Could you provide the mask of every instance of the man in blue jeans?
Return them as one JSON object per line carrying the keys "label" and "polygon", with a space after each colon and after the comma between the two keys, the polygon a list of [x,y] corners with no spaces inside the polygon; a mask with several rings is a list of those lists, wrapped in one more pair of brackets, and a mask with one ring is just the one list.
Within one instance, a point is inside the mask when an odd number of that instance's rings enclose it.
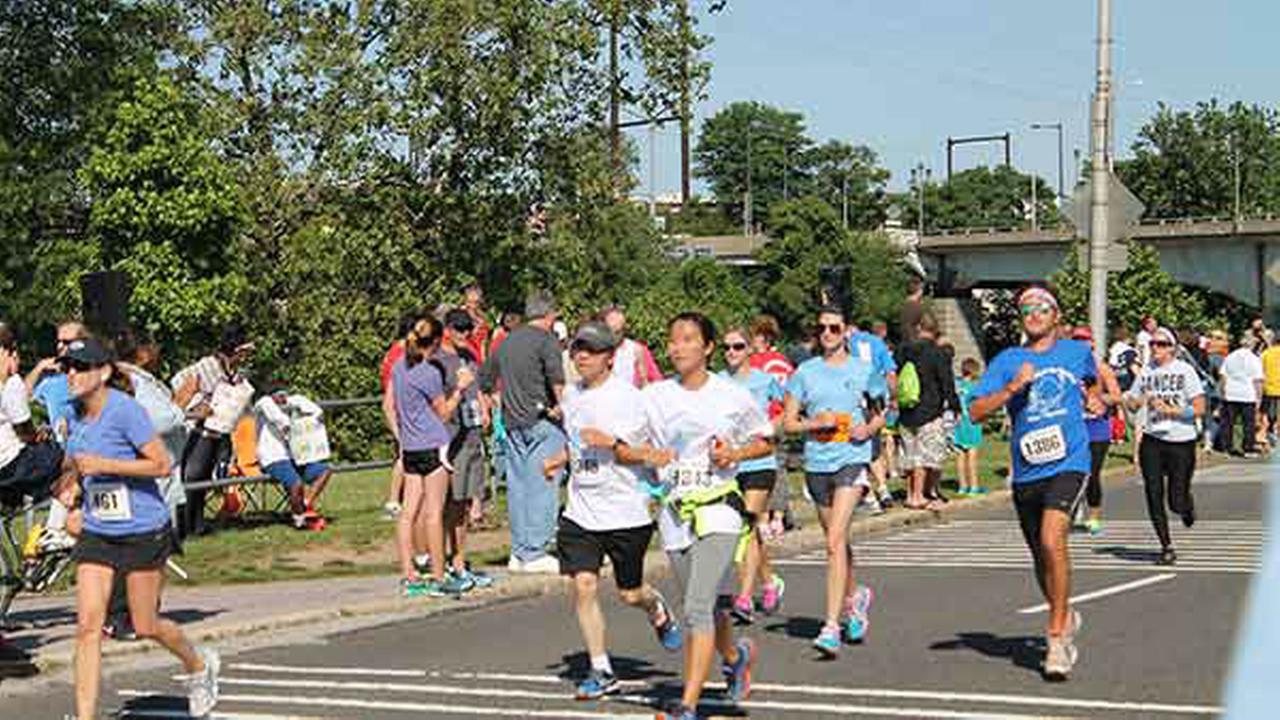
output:
{"label": "man in blue jeans", "polygon": [[539,290],[527,298],[525,308],[526,323],[512,331],[481,369],[481,390],[491,396],[498,393],[506,432],[505,455],[508,512],[511,531],[511,554],[507,569],[513,572],[559,573],[559,562],[546,551],[555,536],[560,472],[548,478],[544,471],[544,463],[566,445],[566,439],[560,425],[560,405],[565,381],[560,349],[551,328],[558,316],[554,298]]}

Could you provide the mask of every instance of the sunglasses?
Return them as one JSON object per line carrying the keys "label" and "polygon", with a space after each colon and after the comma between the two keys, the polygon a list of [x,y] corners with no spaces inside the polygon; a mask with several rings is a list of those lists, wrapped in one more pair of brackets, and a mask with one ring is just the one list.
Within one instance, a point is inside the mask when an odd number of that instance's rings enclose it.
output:
{"label": "sunglasses", "polygon": [[1153,347],[1172,347],[1174,343],[1164,340],[1154,340],[1149,343]]}
{"label": "sunglasses", "polygon": [[832,324],[820,323],[818,326],[819,333],[843,334],[845,327],[841,324]]}
{"label": "sunglasses", "polygon": [[65,371],[87,372],[102,367],[102,365],[97,365],[79,360],[63,360],[61,364]]}
{"label": "sunglasses", "polygon": [[745,343],[729,343],[725,345],[726,351],[743,351],[747,349],[748,345]]}
{"label": "sunglasses", "polygon": [[1054,309],[1053,306],[1046,304],[1033,304],[1021,306],[1019,309],[1020,315],[1025,318],[1035,314],[1048,314],[1052,313]]}

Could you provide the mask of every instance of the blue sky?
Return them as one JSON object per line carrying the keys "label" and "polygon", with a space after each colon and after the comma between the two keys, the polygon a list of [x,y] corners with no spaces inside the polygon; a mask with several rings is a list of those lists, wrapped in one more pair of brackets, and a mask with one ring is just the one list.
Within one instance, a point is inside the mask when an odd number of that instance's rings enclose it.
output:
{"label": "blue sky", "polygon": [[[1013,133],[1013,162],[1057,184],[1056,133],[1029,131],[1031,122],[1064,122],[1066,134],[1066,184],[1073,184],[1072,150],[1088,153],[1088,100],[1094,84],[1096,6],[1092,0],[733,0],[727,12],[705,19],[700,27],[715,38],[709,54],[714,64],[708,99],[697,107],[699,121],[735,100],[758,100],[804,113],[810,136],[819,141],[836,138],[873,147],[893,174],[890,187],[900,190],[917,161],[932,167],[935,178],[945,175],[945,137]],[[1211,97],[1280,106],[1280,0],[1114,0],[1117,147],[1121,157],[1161,100],[1180,109]],[[679,190],[678,132],[670,125],[656,134],[654,166],[658,193]],[[1002,151],[994,145],[957,148],[956,169],[999,162]],[[632,130],[642,161],[639,192],[647,192],[649,152],[645,130]],[[704,8],[708,0],[693,0],[695,7]]]}

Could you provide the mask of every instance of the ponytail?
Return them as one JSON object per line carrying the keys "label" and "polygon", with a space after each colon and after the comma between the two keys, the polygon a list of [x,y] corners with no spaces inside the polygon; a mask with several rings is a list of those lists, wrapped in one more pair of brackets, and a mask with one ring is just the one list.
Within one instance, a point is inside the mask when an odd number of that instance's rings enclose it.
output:
{"label": "ponytail", "polygon": [[423,316],[410,328],[405,338],[405,357],[406,367],[412,368],[425,359],[426,355],[425,350],[438,344],[442,336],[442,325],[431,316]]}

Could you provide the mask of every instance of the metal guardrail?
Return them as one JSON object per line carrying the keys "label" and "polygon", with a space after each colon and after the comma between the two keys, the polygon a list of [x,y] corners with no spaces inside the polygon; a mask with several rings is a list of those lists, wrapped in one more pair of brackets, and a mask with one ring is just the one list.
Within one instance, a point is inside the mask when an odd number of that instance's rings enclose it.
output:
{"label": "metal guardrail", "polygon": [[[1199,223],[1219,223],[1261,221],[1272,222],[1280,219],[1276,214],[1267,213],[1258,215],[1236,217],[1229,215],[1187,216],[1171,218],[1141,218],[1138,224],[1144,226],[1188,225]],[[968,226],[936,229],[932,232],[926,232],[925,236],[943,236],[992,234],[1014,232],[1029,232],[1031,227],[1017,226]],[[1051,232],[1060,230],[1075,229],[1069,222],[1060,222],[1055,225],[1038,227],[1039,231]]]}

